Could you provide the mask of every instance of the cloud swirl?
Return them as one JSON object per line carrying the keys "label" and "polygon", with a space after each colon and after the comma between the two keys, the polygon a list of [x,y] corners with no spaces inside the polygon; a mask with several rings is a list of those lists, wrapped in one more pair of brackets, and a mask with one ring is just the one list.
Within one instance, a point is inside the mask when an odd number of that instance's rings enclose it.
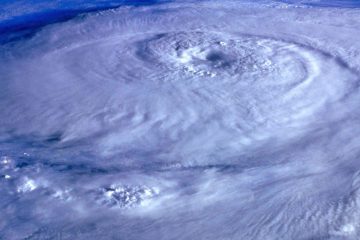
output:
{"label": "cloud swirl", "polygon": [[[188,2],[170,2],[147,6],[128,6],[85,14],[68,21],[47,26],[31,37],[5,43],[0,46],[0,68],[1,84],[0,99],[1,183],[1,207],[4,217],[0,222],[0,238],[10,239],[67,236],[78,240],[96,236],[100,239],[118,238],[126,235],[128,239],[357,239],[359,235],[359,132],[359,97],[360,45],[355,37],[359,34],[359,10],[351,8],[323,8],[266,1],[257,3],[228,1]],[[24,223],[20,219],[31,219],[31,223]]]}

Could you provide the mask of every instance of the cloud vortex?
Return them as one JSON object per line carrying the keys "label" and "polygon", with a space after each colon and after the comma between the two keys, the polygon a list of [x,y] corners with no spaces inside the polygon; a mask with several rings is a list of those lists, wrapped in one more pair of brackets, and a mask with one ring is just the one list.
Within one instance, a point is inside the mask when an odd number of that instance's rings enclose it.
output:
{"label": "cloud vortex", "polygon": [[[1,191],[1,210],[5,220],[0,220],[0,238],[12,239],[66,236],[79,239],[97,236],[101,240],[127,235],[126,239],[358,239],[360,206],[359,177],[359,97],[360,45],[355,37],[359,32],[359,9],[318,8],[269,2],[256,3],[227,1],[221,2],[212,1],[195,3],[168,3],[138,7],[124,7],[82,15],[72,20],[47,26],[33,36],[0,45],[0,91]],[[18,219],[31,219],[31,223],[25,223]]]}

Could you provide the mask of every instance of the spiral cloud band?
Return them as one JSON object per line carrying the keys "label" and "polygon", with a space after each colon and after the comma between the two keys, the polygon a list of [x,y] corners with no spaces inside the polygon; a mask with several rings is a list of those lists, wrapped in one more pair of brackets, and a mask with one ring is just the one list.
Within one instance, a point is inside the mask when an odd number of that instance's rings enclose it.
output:
{"label": "spiral cloud band", "polygon": [[357,38],[360,32],[360,10],[356,8],[315,7],[277,2],[218,1],[202,2],[165,2],[147,6],[127,6],[81,15],[71,20],[46,26],[32,36],[0,45],[0,142],[0,176],[0,206],[2,214],[0,221],[0,239],[52,239],[58,237],[69,239],[358,239],[360,235],[360,138],[359,106],[360,44]]}

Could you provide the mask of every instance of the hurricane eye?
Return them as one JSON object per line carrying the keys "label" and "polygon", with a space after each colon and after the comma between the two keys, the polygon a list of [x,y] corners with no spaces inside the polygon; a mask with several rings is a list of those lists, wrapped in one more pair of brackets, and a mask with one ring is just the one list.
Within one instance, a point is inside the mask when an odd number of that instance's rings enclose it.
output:
{"label": "hurricane eye", "polygon": [[226,56],[220,52],[209,52],[211,53],[207,54],[206,59],[211,62],[217,63],[218,62],[222,62],[226,61]]}

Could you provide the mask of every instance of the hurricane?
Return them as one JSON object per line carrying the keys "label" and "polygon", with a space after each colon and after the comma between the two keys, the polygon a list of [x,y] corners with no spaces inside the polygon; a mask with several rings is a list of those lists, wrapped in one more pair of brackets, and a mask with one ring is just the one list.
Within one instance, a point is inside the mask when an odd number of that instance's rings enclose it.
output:
{"label": "hurricane", "polygon": [[[219,239],[223,240],[256,239],[330,239],[360,239],[360,93],[359,89],[360,77],[360,5],[354,1],[263,1],[207,0],[203,1],[96,1],[86,6],[74,1],[74,8],[44,1],[34,2],[31,8],[4,1],[4,11],[0,15],[0,65],[0,239]],[[61,14],[53,14],[55,8],[61,8]],[[39,15],[41,20],[30,20]]]}

